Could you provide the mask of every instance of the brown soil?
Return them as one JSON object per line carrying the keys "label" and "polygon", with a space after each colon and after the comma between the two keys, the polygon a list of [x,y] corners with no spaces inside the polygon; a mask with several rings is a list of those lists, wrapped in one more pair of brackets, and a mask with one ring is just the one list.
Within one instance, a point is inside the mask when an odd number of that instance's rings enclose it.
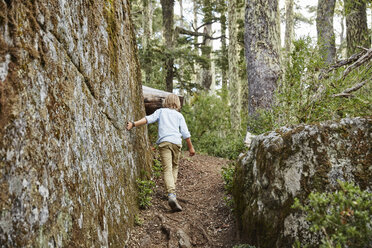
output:
{"label": "brown soil", "polygon": [[140,217],[143,221],[143,225],[138,225],[132,230],[130,239],[126,247],[130,248],[134,248],[138,247],[143,248],[161,248],[166,247],[170,248],[183,247],[201,247],[206,248],[211,247],[216,248],[220,247],[229,248],[233,247],[236,243],[236,237],[235,222],[230,209],[226,204],[225,200],[224,185],[221,175],[221,168],[230,162],[225,159],[199,155],[190,158],[185,152],[180,161],[179,175],[177,183],[177,197],[178,201],[183,208],[183,212],[172,212],[167,202],[162,176],[156,179],[156,187],[155,187],[151,206],[147,209],[140,212]]}

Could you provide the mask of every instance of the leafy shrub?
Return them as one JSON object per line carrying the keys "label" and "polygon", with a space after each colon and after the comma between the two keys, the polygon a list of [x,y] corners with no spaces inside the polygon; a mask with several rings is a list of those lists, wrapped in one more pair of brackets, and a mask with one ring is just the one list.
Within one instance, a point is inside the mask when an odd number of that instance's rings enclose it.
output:
{"label": "leafy shrub", "polygon": [[232,195],[233,182],[235,173],[235,165],[234,163],[230,163],[225,167],[226,166],[222,167],[222,169],[221,174],[224,181],[225,195],[224,200],[224,202],[225,200],[227,207],[228,205],[233,212],[234,205],[234,201]]}
{"label": "leafy shrub", "polygon": [[151,202],[152,198],[151,196],[153,192],[153,188],[155,185],[155,183],[153,181],[149,180],[143,180],[138,179],[136,180],[139,191],[138,201],[140,208],[144,209],[150,206],[151,206]]}
{"label": "leafy shrub", "polygon": [[356,248],[371,247],[372,241],[372,193],[366,191],[362,191],[359,187],[351,183],[343,182],[339,182],[340,190],[332,193],[311,193],[308,197],[308,204],[302,205],[296,198],[293,207],[304,211],[310,224],[310,231],[319,234],[323,236],[321,247],[351,247]]}
{"label": "leafy shrub", "polygon": [[134,224],[137,226],[142,226],[144,224],[144,220],[138,215],[137,214],[135,215]]}
{"label": "leafy shrub", "polygon": [[226,167],[222,167],[222,169],[221,173],[224,180],[224,186],[227,193],[231,193],[232,191],[233,186],[233,182],[235,171],[235,164],[233,163],[229,163]]}
{"label": "leafy shrub", "polygon": [[157,159],[153,159],[153,166],[152,168],[153,174],[156,178],[159,177],[160,177],[161,173],[163,169],[162,170],[162,165],[160,161]]}
{"label": "leafy shrub", "polygon": [[372,67],[369,65],[362,66],[348,74],[344,79],[343,76],[346,66],[337,68],[327,73],[329,67],[323,63],[323,61],[317,48],[312,46],[310,38],[303,38],[294,42],[294,48],[285,67],[284,74],[278,85],[275,95],[275,102],[273,108],[269,111],[263,110],[260,114],[259,118],[247,120],[254,133],[262,133],[282,126],[303,123],[314,123],[327,120],[335,120],[347,117],[366,116],[371,114],[372,110],[372,85],[368,82],[360,89],[352,93],[354,97],[335,97],[334,95],[340,93],[349,88],[372,77]]}
{"label": "leafy shrub", "polygon": [[230,109],[226,101],[221,93],[214,95],[208,95],[204,93],[194,95],[190,103],[183,106],[182,111],[185,117],[189,129],[193,138],[191,138],[197,152],[201,153],[205,153],[210,155],[232,159],[236,158],[244,149],[244,139],[246,131],[246,123],[243,119],[240,129],[231,126]]}

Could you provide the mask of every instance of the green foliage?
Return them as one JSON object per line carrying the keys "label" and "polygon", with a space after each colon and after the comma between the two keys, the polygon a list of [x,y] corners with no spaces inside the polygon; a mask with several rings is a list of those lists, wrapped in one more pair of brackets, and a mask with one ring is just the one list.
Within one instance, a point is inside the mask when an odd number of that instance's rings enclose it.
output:
{"label": "green foliage", "polygon": [[305,212],[308,220],[311,225],[309,230],[323,236],[321,247],[346,247],[361,248],[366,247],[372,243],[372,193],[366,191],[362,191],[359,187],[351,183],[343,182],[339,181],[340,189],[332,193],[311,193],[308,197],[308,204],[302,205],[296,198],[293,207],[301,210]]}
{"label": "green foliage", "polygon": [[278,85],[275,97],[275,103],[272,110],[268,111],[262,111],[260,116],[253,119],[248,120],[248,123],[253,126],[253,133],[262,133],[282,126],[303,123],[315,123],[327,120],[335,120],[346,117],[367,116],[372,113],[372,85],[368,83],[358,90],[352,93],[354,97],[335,97],[334,95],[340,93],[356,84],[372,78],[372,68],[370,65],[362,66],[353,71],[344,78],[342,76],[345,70],[345,66],[335,69],[330,72],[326,72],[328,68],[324,63],[316,47],[312,47],[310,38],[304,38],[294,42],[294,48],[290,56],[291,58],[286,66],[284,75]]}
{"label": "green foliage", "polygon": [[135,217],[134,221],[135,225],[140,226],[142,226],[144,222],[144,221],[140,216],[136,214]]}
{"label": "green foliage", "polygon": [[224,187],[227,193],[232,193],[233,184],[233,180],[235,172],[235,164],[233,163],[229,163],[226,167],[222,167],[222,171],[221,173],[224,180]]}
{"label": "green foliage", "polygon": [[224,181],[225,195],[224,200],[229,207],[230,207],[232,211],[234,207],[234,201],[232,197],[233,182],[235,171],[235,163],[230,163],[225,167],[226,166],[222,167],[222,169],[221,174]]}
{"label": "green foliage", "polygon": [[161,173],[163,169],[162,170],[162,165],[160,161],[158,159],[154,159],[153,161],[153,165],[152,170],[153,168],[153,174],[156,178],[159,177],[160,177]]}
{"label": "green foliage", "polygon": [[156,123],[153,123],[149,125],[147,125],[148,130],[148,134],[149,138],[151,144],[155,144],[157,140],[158,136],[158,122],[154,122]]}
{"label": "green foliage", "polygon": [[216,95],[208,95],[204,93],[195,94],[190,103],[183,106],[182,111],[185,117],[189,129],[192,135],[196,139],[192,139],[196,151],[200,153],[206,153],[210,155],[232,159],[237,157],[244,149],[245,126],[244,121],[241,126],[244,127],[239,130],[235,127],[231,127],[230,114],[230,108],[221,92]]}
{"label": "green foliage", "polygon": [[150,206],[151,206],[151,202],[152,198],[151,196],[153,192],[153,188],[155,185],[155,183],[153,181],[149,180],[143,180],[138,179],[136,180],[139,191],[138,201],[140,208],[144,209]]}

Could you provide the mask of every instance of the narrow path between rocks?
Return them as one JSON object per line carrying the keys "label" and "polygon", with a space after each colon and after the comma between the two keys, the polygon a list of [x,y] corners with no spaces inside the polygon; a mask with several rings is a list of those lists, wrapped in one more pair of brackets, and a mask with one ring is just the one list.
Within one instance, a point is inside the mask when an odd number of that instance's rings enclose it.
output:
{"label": "narrow path between rocks", "polygon": [[235,224],[233,215],[224,200],[224,187],[223,180],[221,176],[221,168],[229,163],[228,160],[209,156],[197,155],[190,157],[185,153],[180,160],[179,175],[177,185],[177,198],[180,204],[183,208],[183,212],[172,212],[167,203],[162,176],[156,179],[156,187],[155,187],[151,206],[147,209],[140,212],[140,217],[143,221],[143,225],[135,226],[131,233],[131,237],[126,247],[131,248],[154,248],[201,247],[206,248],[210,247],[217,248],[219,247],[230,248],[234,246],[236,242]]}

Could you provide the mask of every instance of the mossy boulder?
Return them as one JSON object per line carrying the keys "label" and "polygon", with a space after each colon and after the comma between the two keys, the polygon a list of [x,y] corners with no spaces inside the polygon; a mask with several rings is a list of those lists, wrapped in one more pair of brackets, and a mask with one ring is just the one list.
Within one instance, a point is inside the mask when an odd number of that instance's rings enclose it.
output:
{"label": "mossy boulder", "polygon": [[260,135],[254,138],[249,151],[242,156],[236,168],[233,193],[241,236],[247,242],[261,248],[270,247],[290,247],[297,239],[303,243],[316,244],[319,237],[312,236],[308,230],[309,226],[304,215],[291,207],[296,197],[303,201],[307,198],[310,192],[315,191],[322,192],[335,190],[338,185],[337,180],[353,182],[364,190],[372,190],[372,117],[344,119],[338,122],[327,122],[316,125],[303,125],[292,127],[284,127],[268,133]]}
{"label": "mossy boulder", "polygon": [[145,115],[136,45],[130,16],[129,1],[105,0],[76,1],[42,0],[26,1],[22,0],[0,1],[0,236],[1,247],[123,247],[138,210],[135,180],[149,171],[151,159],[146,127],[138,128],[130,132],[125,130],[125,123]]}

